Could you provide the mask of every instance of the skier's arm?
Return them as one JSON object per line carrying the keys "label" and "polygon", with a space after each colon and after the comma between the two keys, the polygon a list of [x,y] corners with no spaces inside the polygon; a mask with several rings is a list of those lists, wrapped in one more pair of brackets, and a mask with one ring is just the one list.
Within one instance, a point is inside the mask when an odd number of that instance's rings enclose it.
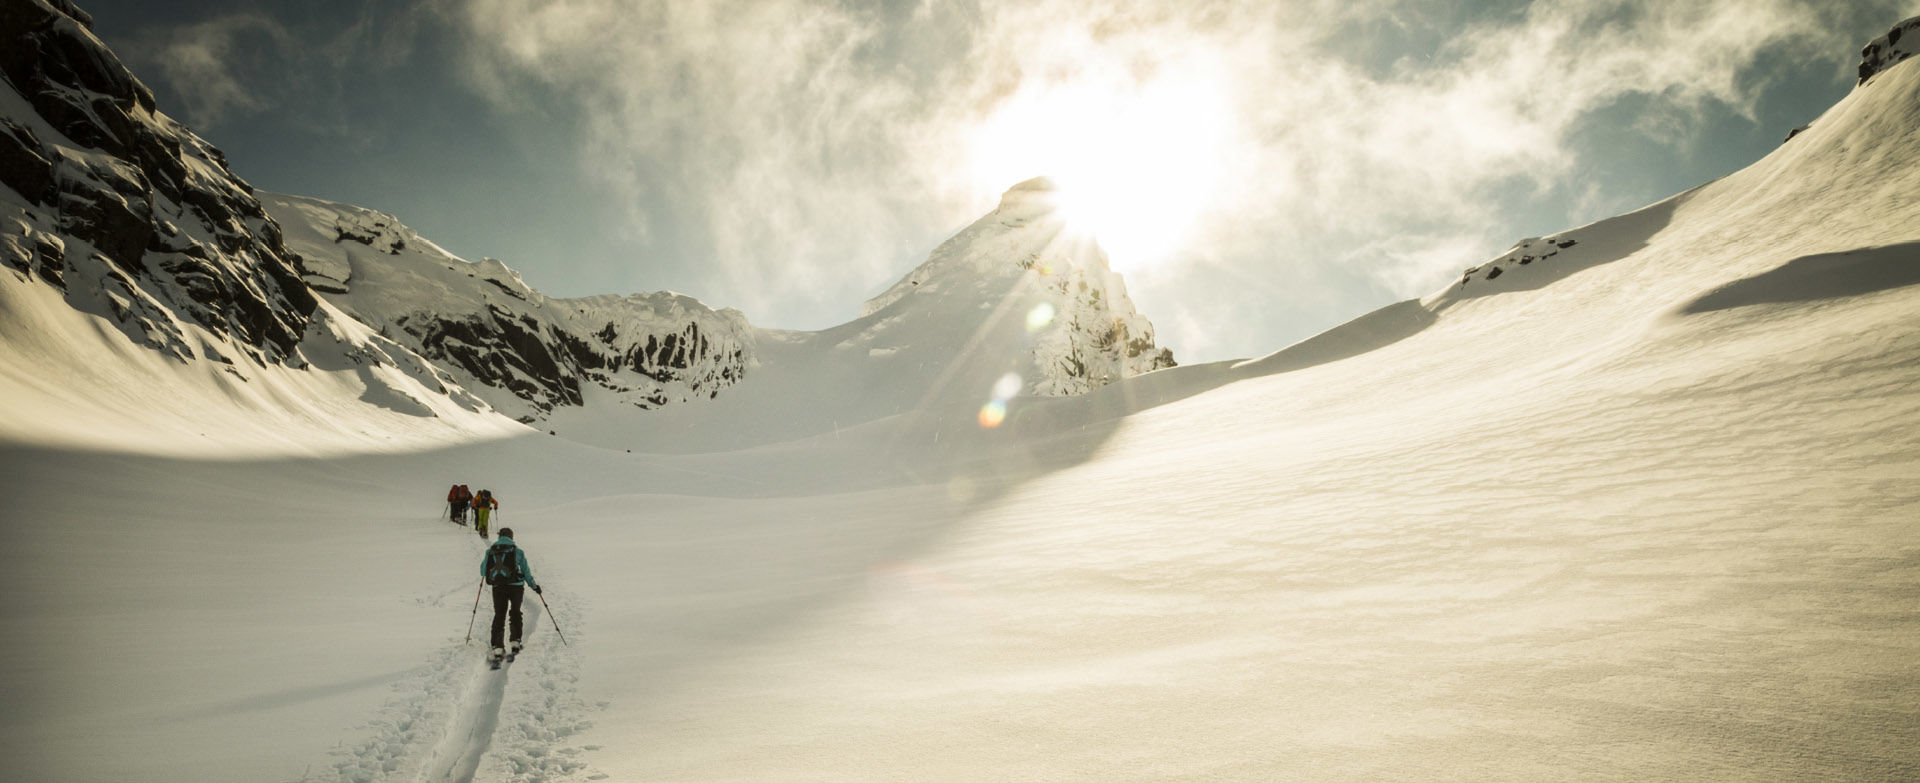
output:
{"label": "skier's arm", "polygon": [[516,554],[521,575],[526,585],[534,589],[538,592],[540,589],[531,572],[524,550],[520,550],[516,548]]}

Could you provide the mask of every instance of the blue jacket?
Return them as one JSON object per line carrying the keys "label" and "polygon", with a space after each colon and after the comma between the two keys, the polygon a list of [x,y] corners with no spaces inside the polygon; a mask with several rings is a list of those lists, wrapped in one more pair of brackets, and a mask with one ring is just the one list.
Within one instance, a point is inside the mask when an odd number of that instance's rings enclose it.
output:
{"label": "blue jacket", "polygon": [[[513,539],[501,535],[496,541],[495,545],[505,543],[514,546],[514,551],[521,580],[509,584],[512,585],[524,585],[538,589],[538,585],[531,573],[525,553],[514,544]],[[483,583],[487,575],[487,557],[484,553],[480,566]]]}

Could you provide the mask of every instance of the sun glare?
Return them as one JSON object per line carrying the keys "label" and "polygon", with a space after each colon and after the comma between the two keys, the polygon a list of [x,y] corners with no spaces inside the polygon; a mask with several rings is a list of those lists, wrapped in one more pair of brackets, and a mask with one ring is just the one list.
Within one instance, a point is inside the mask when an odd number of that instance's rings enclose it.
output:
{"label": "sun glare", "polygon": [[1210,201],[1223,173],[1230,113],[1215,80],[1199,72],[1169,73],[1147,84],[1079,82],[1024,88],[1002,104],[976,135],[974,174],[977,188],[994,193],[1033,176],[1049,176],[1061,190],[1061,207],[1071,227],[1094,236],[1118,270],[1140,269],[1166,260]]}

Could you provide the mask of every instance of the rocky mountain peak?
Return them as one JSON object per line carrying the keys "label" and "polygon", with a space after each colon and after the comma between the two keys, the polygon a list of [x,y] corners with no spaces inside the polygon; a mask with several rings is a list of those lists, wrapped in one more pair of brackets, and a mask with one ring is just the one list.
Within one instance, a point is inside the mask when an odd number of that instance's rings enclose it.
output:
{"label": "rocky mountain peak", "polygon": [[219,151],[156,109],[153,95],[90,30],[91,19],[67,1],[9,0],[0,5],[0,146],[0,204],[6,219],[0,227],[0,260],[23,276],[33,276],[64,291],[73,307],[103,315],[132,340],[185,360],[222,354],[193,332],[197,328],[266,362],[297,361],[297,346],[317,303],[247,183],[232,174]]}
{"label": "rocky mountain peak", "polygon": [[[1112,271],[1106,255],[1093,238],[1071,230],[1059,207],[1057,185],[1049,178],[1039,177],[1017,184],[1004,193],[995,209],[936,248],[925,262],[862,307],[867,316],[898,306],[951,312],[963,322],[983,312],[1024,322],[1030,371],[1023,374],[1023,391],[1048,397],[1081,394],[1125,377],[1176,365],[1171,350],[1155,345],[1152,323],[1136,311],[1120,275]],[[954,323],[956,333],[974,333],[981,327],[968,323]]]}
{"label": "rocky mountain peak", "polygon": [[1864,84],[1873,76],[1920,52],[1920,16],[1915,16],[1897,24],[1885,34],[1868,43],[1862,50],[1862,61],[1859,67],[1858,84]]}

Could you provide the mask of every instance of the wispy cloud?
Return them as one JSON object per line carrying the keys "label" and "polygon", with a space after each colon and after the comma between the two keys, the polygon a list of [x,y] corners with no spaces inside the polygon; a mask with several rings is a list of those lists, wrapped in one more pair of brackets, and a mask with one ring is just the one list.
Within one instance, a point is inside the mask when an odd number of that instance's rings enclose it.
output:
{"label": "wispy cloud", "polygon": [[257,86],[247,84],[246,74],[261,58],[273,56],[272,52],[289,49],[295,40],[283,27],[261,12],[242,12],[210,20],[145,31],[126,51],[136,65],[149,68],[179,95],[184,104],[185,119],[201,127],[214,127],[238,113],[258,112],[267,104]]}
{"label": "wispy cloud", "polygon": [[361,132],[342,97],[373,72],[397,67],[408,58],[423,27],[438,20],[431,6],[414,2],[336,3],[325,14],[303,16],[295,23],[264,9],[244,9],[200,19],[148,26],[119,48],[135,71],[156,79],[178,97],[175,110],[191,125],[205,132],[245,117],[272,113],[296,117],[313,131],[348,136]]}
{"label": "wispy cloud", "polygon": [[474,82],[503,105],[521,103],[529,90],[559,90],[576,98],[585,115],[584,156],[589,172],[630,203],[637,223],[667,220],[692,226],[691,249],[711,256],[714,275],[751,311],[781,300],[817,301],[816,293],[896,265],[910,250],[892,243],[902,235],[923,236],[937,227],[915,222],[926,198],[938,196],[915,159],[940,144],[926,101],[888,48],[887,22],[834,5],[793,2],[658,2],[471,0],[455,11],[477,41],[473,66]]}
{"label": "wispy cloud", "polygon": [[[942,235],[984,211],[1007,182],[977,183],[969,166],[978,136],[1017,96],[1048,86],[1096,83],[1118,90],[1145,85],[1170,68],[1217,73],[1233,127],[1209,141],[1226,165],[1175,266],[1150,275],[1156,286],[1239,298],[1210,304],[1246,317],[1274,319],[1267,310],[1334,305],[1351,313],[1384,296],[1416,296],[1506,246],[1516,205],[1549,195],[1585,209],[1603,203],[1579,176],[1605,152],[1580,148],[1578,129],[1595,113],[1637,95],[1657,109],[1657,132],[1685,137],[1709,109],[1751,114],[1761,85],[1746,77],[1759,57],[1841,57],[1858,43],[1825,0],[1572,0],[1494,5],[1397,0],[1208,1],[926,0],[918,4],[813,0],[683,3],[648,0],[438,0],[444,13],[472,37],[474,82],[505,106],[536,90],[569,96],[582,111],[586,160],[646,221],[672,221],[711,262],[716,284],[758,320],[855,302],[918,260]],[[1169,316],[1168,343],[1220,326],[1197,310]],[[1849,17],[1897,19],[1896,2],[1862,2],[1843,9]],[[1332,287],[1307,304],[1294,281],[1305,273]]]}

